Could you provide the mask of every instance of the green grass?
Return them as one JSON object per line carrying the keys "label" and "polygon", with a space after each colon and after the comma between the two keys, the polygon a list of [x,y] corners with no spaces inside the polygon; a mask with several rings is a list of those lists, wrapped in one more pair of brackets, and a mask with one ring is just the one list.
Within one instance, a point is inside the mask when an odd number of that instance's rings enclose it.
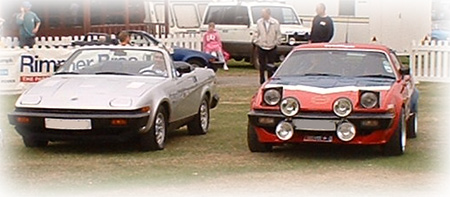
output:
{"label": "green grass", "polygon": [[[401,177],[416,173],[418,177],[438,175],[442,170],[442,162],[445,158],[441,150],[446,140],[437,136],[444,136],[443,131],[439,129],[439,123],[448,119],[450,113],[435,103],[444,102],[448,98],[434,90],[442,90],[446,85],[422,82],[419,86],[421,94],[419,137],[408,141],[408,148],[405,155],[398,157],[386,157],[380,154],[378,149],[373,147],[347,146],[297,146],[291,145],[275,149],[273,153],[259,154],[249,152],[246,143],[247,115],[251,98],[258,87],[249,86],[237,87],[219,87],[222,102],[212,112],[210,132],[202,136],[188,136],[185,127],[171,133],[165,150],[154,152],[139,152],[135,144],[87,143],[52,143],[49,147],[37,149],[24,148],[20,137],[7,122],[6,113],[12,110],[16,96],[2,96],[1,101],[1,110],[3,114],[0,119],[4,137],[1,172],[11,188],[32,193],[37,192],[49,193],[60,191],[78,192],[91,189],[115,188],[127,185],[149,186],[180,185],[199,182],[217,177],[248,175],[259,173],[279,173],[294,172],[310,176],[314,176],[338,172],[357,173],[365,171],[391,173]],[[236,71],[237,74],[254,73],[254,71]]]}

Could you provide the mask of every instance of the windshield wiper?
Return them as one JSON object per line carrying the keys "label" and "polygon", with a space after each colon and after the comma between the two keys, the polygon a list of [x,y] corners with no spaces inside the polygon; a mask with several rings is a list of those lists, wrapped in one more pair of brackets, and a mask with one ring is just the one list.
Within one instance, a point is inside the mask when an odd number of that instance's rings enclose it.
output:
{"label": "windshield wiper", "polygon": [[340,77],[341,75],[329,73],[307,73],[303,75],[306,76],[333,76]]}
{"label": "windshield wiper", "polygon": [[106,72],[97,72],[94,74],[99,75],[134,75],[130,73],[116,72],[108,71],[104,71]]}
{"label": "windshield wiper", "polygon": [[75,75],[80,73],[76,72],[58,72],[54,74],[56,75],[60,75],[71,74],[75,74]]}
{"label": "windshield wiper", "polygon": [[383,78],[396,79],[396,77],[394,76],[383,74],[370,74],[366,75],[360,75],[355,77],[370,77],[379,78]]}

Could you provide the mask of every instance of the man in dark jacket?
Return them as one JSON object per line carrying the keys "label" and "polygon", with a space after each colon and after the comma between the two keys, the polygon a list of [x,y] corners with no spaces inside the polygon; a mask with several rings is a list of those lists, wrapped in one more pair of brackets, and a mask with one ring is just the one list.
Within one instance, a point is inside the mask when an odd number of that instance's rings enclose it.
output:
{"label": "man in dark jacket", "polygon": [[329,42],[332,38],[334,33],[334,27],[332,19],[328,16],[327,16],[325,11],[326,9],[325,5],[323,3],[319,3],[316,7],[316,12],[318,14],[314,17],[312,25],[310,40],[311,43]]}

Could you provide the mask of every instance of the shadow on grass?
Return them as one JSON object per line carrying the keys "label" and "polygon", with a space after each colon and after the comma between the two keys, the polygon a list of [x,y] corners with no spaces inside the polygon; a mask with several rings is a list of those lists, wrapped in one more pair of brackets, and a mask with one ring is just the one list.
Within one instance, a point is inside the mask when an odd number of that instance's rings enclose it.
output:
{"label": "shadow on grass", "polygon": [[[26,148],[32,150],[37,150],[50,154],[99,154],[106,155],[125,154],[136,153],[149,154],[164,151],[166,150],[156,151],[152,151],[144,152],[139,149],[139,136],[134,138],[123,142],[105,141],[93,141],[89,140],[83,141],[63,141],[49,142],[49,145],[45,147],[31,148]],[[170,149],[171,146],[178,146],[174,143],[182,141],[181,139],[186,138],[190,136],[185,129],[179,129],[174,131],[170,131],[168,134],[168,140],[167,138],[165,149]]]}
{"label": "shadow on grass", "polygon": [[275,146],[272,155],[276,155],[278,157],[288,157],[302,159],[307,159],[342,160],[359,160],[372,159],[382,157],[386,157],[382,152],[381,147],[375,145],[371,146],[363,145],[347,145],[325,144],[289,144],[282,146]]}

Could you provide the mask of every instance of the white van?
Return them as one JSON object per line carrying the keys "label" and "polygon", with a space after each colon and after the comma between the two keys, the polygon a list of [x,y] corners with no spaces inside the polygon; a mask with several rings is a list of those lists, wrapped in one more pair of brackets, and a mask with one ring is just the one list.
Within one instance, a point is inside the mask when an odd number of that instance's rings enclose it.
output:
{"label": "white van", "polygon": [[[177,34],[178,33],[199,33],[199,29],[201,25],[201,20],[205,10],[208,4],[212,0],[195,0],[191,1],[181,0],[171,0],[169,6],[169,24],[170,28],[168,32]],[[164,24],[165,12],[165,0],[144,0],[145,16],[144,23],[157,23]]]}
{"label": "white van", "polygon": [[261,2],[219,2],[217,3],[209,3],[203,16],[201,29],[204,33],[208,28],[208,23],[214,22],[219,33],[220,33],[224,48],[234,60],[242,60],[251,61],[255,67],[259,67],[257,59],[257,51],[252,42],[253,35],[256,30],[256,24],[261,15],[263,8],[270,8],[272,17],[279,21],[282,35],[282,44],[277,49],[278,55],[280,59],[287,55],[294,46],[308,42],[310,32],[310,28],[304,27],[302,20],[299,19],[298,15],[293,7],[289,5],[281,3]]}

